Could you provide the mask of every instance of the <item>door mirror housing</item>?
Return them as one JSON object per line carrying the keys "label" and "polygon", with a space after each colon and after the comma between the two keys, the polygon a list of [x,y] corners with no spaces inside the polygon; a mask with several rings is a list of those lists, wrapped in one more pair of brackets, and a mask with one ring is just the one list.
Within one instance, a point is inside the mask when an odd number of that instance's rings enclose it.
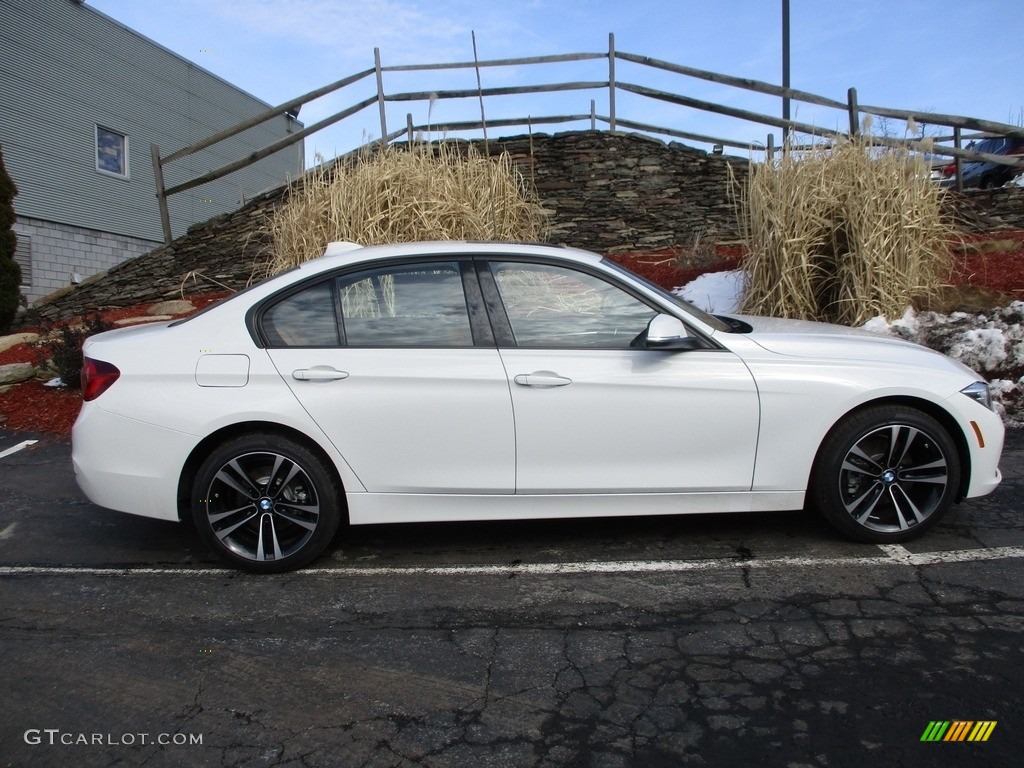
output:
{"label": "door mirror housing", "polygon": [[660,314],[652,318],[648,325],[645,343],[645,348],[666,351],[688,351],[703,348],[703,344],[699,338],[689,335],[685,326],[679,318],[665,314]]}

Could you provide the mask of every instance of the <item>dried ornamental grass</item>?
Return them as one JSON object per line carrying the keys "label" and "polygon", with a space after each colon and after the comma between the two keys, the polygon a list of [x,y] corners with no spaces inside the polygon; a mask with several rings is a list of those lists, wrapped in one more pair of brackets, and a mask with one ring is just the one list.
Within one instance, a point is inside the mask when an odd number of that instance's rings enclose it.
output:
{"label": "dried ornamental grass", "polygon": [[314,168],[292,191],[288,200],[273,214],[267,225],[272,244],[265,274],[277,273],[322,254],[330,241],[347,241],[367,245],[435,240],[543,241],[547,224],[540,206],[506,152],[493,159],[482,156],[471,146],[463,153],[449,144],[441,143],[435,146],[421,145],[408,150],[392,147],[362,152],[352,161]]}
{"label": "dried ornamental grass", "polygon": [[752,167],[746,187],[740,190],[741,225],[751,251],[746,263],[748,281],[742,309],[745,313],[827,321],[857,326],[878,315],[899,316],[907,306],[935,298],[951,272],[953,229],[940,215],[940,190],[930,180],[922,160],[897,152],[880,152],[866,139],[858,139],[803,153],[788,153],[774,163]]}

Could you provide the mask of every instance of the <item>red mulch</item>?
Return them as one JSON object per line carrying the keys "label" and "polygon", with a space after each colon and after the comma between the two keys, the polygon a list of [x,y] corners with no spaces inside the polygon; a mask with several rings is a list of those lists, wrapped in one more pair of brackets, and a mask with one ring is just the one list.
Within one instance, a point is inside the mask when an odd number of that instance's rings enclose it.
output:
{"label": "red mulch", "polygon": [[715,250],[715,259],[713,263],[699,267],[684,267],[679,264],[678,251],[674,249],[665,249],[643,253],[623,254],[611,254],[608,258],[655,283],[670,290],[687,284],[703,274],[738,269],[745,253],[741,246],[717,246]]}
{"label": "red mulch", "polygon": [[964,238],[964,247],[959,255],[953,281],[956,285],[973,285],[1012,295],[1018,299],[1024,298],[1024,230],[976,235]]}
{"label": "red mulch", "polygon": [[0,395],[0,414],[7,417],[6,423],[0,424],[2,428],[25,431],[40,432],[61,436],[69,436],[81,404],[81,394],[79,390],[45,387],[41,381],[35,380],[17,386],[7,392]]}
{"label": "red mulch", "polygon": [[[1024,300],[1024,230],[964,236],[964,248],[958,249],[956,271],[951,281],[956,285],[982,287]],[[44,387],[41,381],[31,381],[0,395],[0,427],[4,428],[68,436],[81,404],[80,391]],[[679,267],[676,251],[669,249],[638,254],[612,254],[610,258],[654,282],[670,289],[685,285],[702,274],[739,268],[744,254],[740,246],[720,246],[715,249],[716,262],[709,266],[690,268]],[[39,351],[30,345],[20,345],[0,354],[0,365],[15,362],[38,363]],[[109,310],[99,313],[109,322],[145,314],[147,306]],[[189,298],[198,310],[229,294],[222,292]]]}
{"label": "red mulch", "polygon": [[0,353],[0,365],[22,362],[29,362],[36,363],[32,348],[27,344],[20,344],[10,349]]}

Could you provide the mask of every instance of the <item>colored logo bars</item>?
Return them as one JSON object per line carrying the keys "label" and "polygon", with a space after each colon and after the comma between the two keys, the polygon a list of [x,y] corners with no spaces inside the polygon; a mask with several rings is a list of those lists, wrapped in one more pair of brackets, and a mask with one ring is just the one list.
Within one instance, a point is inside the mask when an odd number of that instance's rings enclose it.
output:
{"label": "colored logo bars", "polygon": [[919,741],[926,742],[936,742],[940,741],[953,742],[983,742],[988,740],[998,721],[930,721]]}

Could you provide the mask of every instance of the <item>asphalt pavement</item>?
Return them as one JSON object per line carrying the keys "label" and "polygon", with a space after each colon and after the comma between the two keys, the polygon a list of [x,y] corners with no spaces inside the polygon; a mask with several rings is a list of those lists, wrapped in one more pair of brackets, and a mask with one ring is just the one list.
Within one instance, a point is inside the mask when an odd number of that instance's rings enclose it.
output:
{"label": "asphalt pavement", "polygon": [[511,523],[374,526],[343,530],[329,554],[301,573],[259,577],[223,569],[190,528],[98,509],[74,487],[66,441],[0,431],[0,766],[787,766],[1017,766],[1024,746],[1024,580],[1024,433],[1011,431],[1003,461],[1005,481],[993,496],[964,503],[925,538],[904,546],[882,547],[845,542],[814,516],[799,513]]}

